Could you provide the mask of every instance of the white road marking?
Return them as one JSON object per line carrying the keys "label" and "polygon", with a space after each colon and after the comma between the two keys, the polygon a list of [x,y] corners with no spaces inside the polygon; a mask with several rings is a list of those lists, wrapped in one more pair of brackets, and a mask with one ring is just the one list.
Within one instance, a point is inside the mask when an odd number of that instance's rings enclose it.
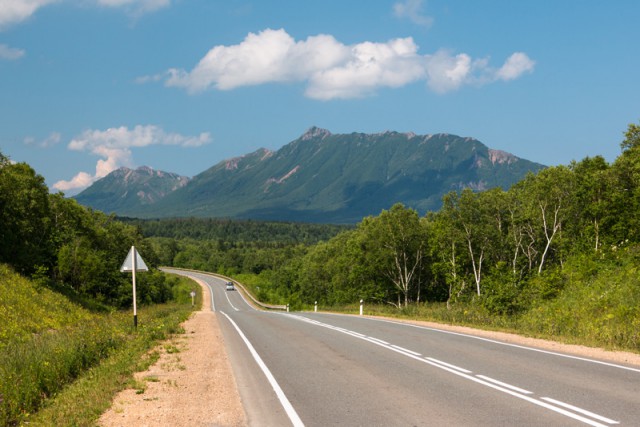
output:
{"label": "white road marking", "polygon": [[605,422],[609,424],[619,424],[619,422],[599,415],[583,409],[551,398],[547,397],[542,397],[541,399],[557,405],[562,406],[566,408],[593,418]]}
{"label": "white road marking", "polygon": [[[517,390],[527,391],[517,387],[491,379],[486,379],[479,375],[475,376],[468,374],[471,372],[454,365],[450,365],[438,360],[426,357],[422,358],[415,355],[420,354],[391,344],[383,344],[379,339],[367,336],[361,337],[354,335],[348,330],[307,318],[302,316],[294,315],[282,314],[302,321],[350,335],[419,361],[449,372],[474,382],[502,392],[550,410],[594,427],[607,427],[606,425],[585,417],[578,414],[582,414],[601,421],[606,420],[612,421],[608,423],[618,424],[618,422],[580,408],[575,407],[565,404],[556,406],[539,399],[523,394]],[[571,409],[578,413],[571,412],[566,409]]]}
{"label": "white road marking", "polygon": [[519,393],[526,394],[533,394],[533,393],[529,391],[497,380],[483,375],[477,375],[477,377],[501,386],[515,391]]}
{"label": "white road marking", "polygon": [[270,371],[253,346],[235,322],[225,313],[221,311],[221,313],[227,318],[234,327],[244,342],[257,363],[267,378],[294,427],[304,427],[304,424],[299,417],[297,413],[279,385]]}
{"label": "white road marking", "polygon": [[[408,323],[404,323],[383,319],[377,319],[369,317],[368,320],[388,323],[433,331],[441,333],[465,337],[501,345],[552,355],[575,360],[598,364],[615,368],[627,370],[640,373],[640,369],[608,362],[570,355],[521,345],[504,342],[482,337],[456,332],[423,326]],[[341,314],[333,314],[339,316]]]}
{"label": "white road marking", "polygon": [[473,372],[471,371],[457,366],[452,364],[447,363],[437,359],[429,357],[426,357],[426,359],[431,361],[448,367],[459,371],[465,373],[470,374]]}
{"label": "white road marking", "polygon": [[229,294],[226,290],[225,293],[226,298],[228,301],[230,305],[235,311],[239,311],[239,309],[235,307],[231,301],[230,302]]}
{"label": "white road marking", "polygon": [[404,348],[400,346],[395,345],[391,345],[391,347],[395,348],[404,352],[412,354],[416,356],[421,356],[421,353],[415,352],[411,350]]}

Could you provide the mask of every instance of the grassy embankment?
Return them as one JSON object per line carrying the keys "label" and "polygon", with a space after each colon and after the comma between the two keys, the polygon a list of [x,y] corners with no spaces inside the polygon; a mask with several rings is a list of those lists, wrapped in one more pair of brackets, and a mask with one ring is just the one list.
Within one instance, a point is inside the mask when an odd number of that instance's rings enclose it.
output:
{"label": "grassy embankment", "polygon": [[[180,325],[192,312],[190,293],[195,284],[187,280],[176,280],[173,287],[174,303],[139,308],[138,312],[139,324],[137,329],[133,328],[132,313],[111,311],[96,312],[85,309],[59,294],[17,275],[4,265],[0,265],[0,425],[17,425],[25,423],[32,425],[91,425],[109,405],[114,394],[127,386],[134,386],[131,373],[144,369],[157,359],[157,354],[148,351],[159,341],[171,334],[182,332]],[[201,302],[201,292],[197,287],[197,307]]]}
{"label": "grassy embankment", "polygon": [[[409,319],[423,320],[517,333],[523,335],[575,344],[640,353],[640,273],[638,265],[639,254],[632,249],[607,260],[594,261],[587,258],[575,258],[568,261],[560,272],[534,278],[527,285],[529,289],[521,290],[514,298],[513,303],[522,308],[513,315],[501,315],[489,312],[485,305],[473,299],[466,302],[452,304],[448,309],[445,303],[430,303],[412,304],[408,308],[400,310],[390,305],[376,304],[365,301],[364,311],[365,315],[376,315]],[[244,274],[235,277],[256,295],[272,303],[287,303],[287,301],[269,301],[269,296],[273,294],[270,283],[260,276]],[[319,306],[319,310],[358,314],[360,304],[355,302],[349,305],[335,306]],[[305,305],[302,310],[313,310],[313,305]]]}

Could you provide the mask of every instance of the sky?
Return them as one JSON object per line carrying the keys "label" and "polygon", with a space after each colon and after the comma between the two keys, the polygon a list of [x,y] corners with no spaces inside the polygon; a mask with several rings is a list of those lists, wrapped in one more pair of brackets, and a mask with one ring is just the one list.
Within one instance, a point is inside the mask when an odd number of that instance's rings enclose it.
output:
{"label": "sky", "polygon": [[191,177],[224,160],[264,148],[277,150],[315,125],[335,133],[413,132],[422,135],[444,133],[476,138],[486,145],[544,165],[558,165],[600,154],[611,163],[618,155],[627,126],[640,120],[640,3],[636,0],[516,0],[252,0],[0,0],[0,152],[15,162],[26,162],[44,177],[51,191],[73,195],[120,167],[146,166]]}

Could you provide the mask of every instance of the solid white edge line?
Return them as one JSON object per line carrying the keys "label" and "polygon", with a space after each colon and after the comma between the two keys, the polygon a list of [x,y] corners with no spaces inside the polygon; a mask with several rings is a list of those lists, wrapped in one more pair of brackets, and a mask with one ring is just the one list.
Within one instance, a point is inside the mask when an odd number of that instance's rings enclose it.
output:
{"label": "solid white edge line", "polygon": [[508,388],[520,393],[525,394],[533,394],[533,392],[517,387],[507,383],[482,375],[475,375],[479,378],[483,379],[487,381],[492,382],[506,388]]}
{"label": "solid white edge line", "polygon": [[542,397],[541,399],[549,402],[566,408],[601,421],[605,422],[609,424],[619,424],[619,421],[612,420],[603,416],[599,415],[578,407],[556,400],[552,398],[546,397]]}
{"label": "solid white edge line", "polygon": [[304,427],[304,424],[299,417],[297,413],[279,385],[270,371],[253,346],[235,322],[225,313],[221,311],[221,313],[227,318],[234,327],[248,348],[254,359],[265,375],[276,394],[280,402],[294,427]]}

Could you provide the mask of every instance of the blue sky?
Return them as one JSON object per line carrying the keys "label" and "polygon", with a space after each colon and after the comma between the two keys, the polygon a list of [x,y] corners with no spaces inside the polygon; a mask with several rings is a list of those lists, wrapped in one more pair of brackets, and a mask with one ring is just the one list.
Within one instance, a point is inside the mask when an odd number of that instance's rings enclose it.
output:
{"label": "blue sky", "polygon": [[603,155],[610,162],[618,156],[626,125],[640,120],[640,2],[633,0],[600,1],[426,0],[219,1],[213,0],[0,0],[0,151],[15,161],[26,161],[44,176],[49,187],[73,195],[119,166],[147,166],[192,177],[224,159],[246,154],[262,147],[276,150],[315,125],[336,133],[397,131],[421,134],[448,133],[477,138],[490,147],[548,165],[565,164],[588,156]]}

